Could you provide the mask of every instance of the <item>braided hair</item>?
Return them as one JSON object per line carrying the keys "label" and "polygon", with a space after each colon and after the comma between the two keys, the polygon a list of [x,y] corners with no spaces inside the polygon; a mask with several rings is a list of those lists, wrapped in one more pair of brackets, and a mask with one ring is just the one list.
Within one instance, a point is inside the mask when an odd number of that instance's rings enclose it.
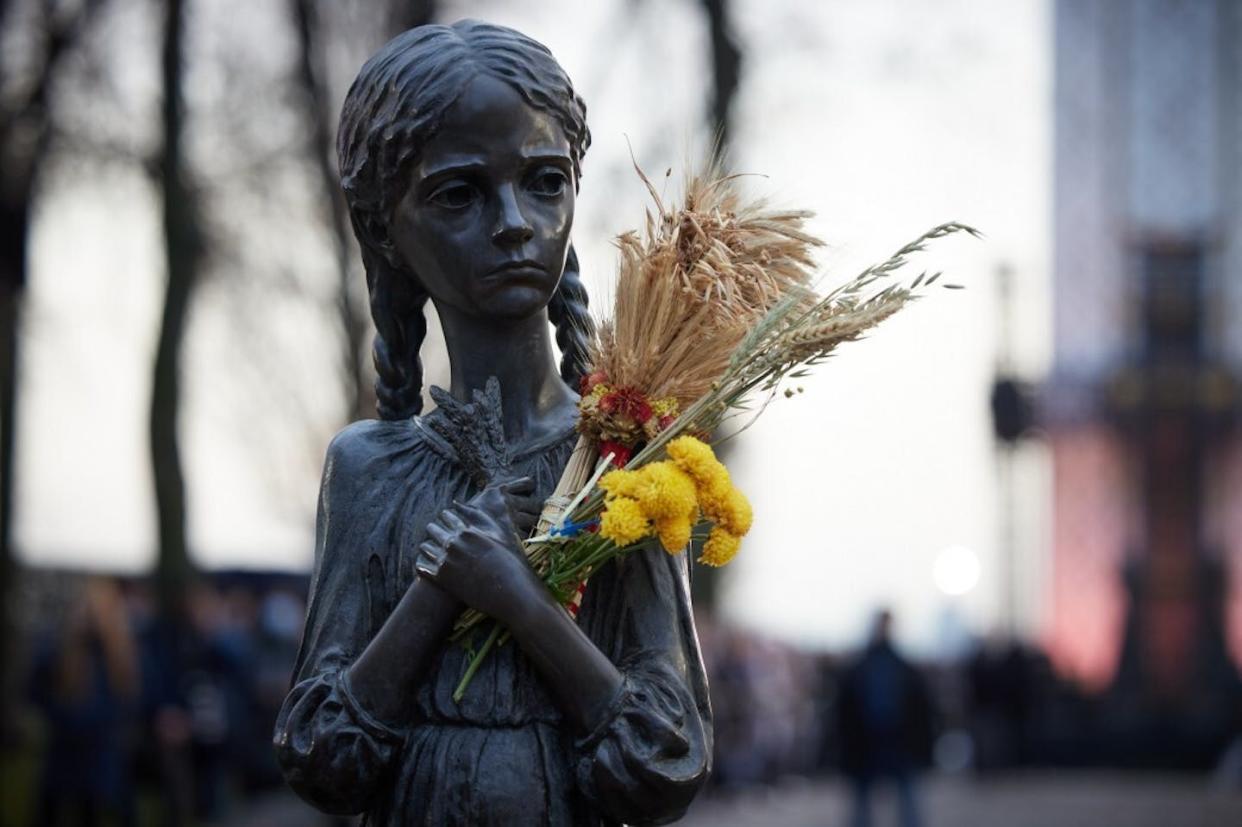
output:
{"label": "braided hair", "polygon": [[[512,29],[465,19],[451,25],[423,25],[397,36],[365,63],[350,88],[343,106],[337,143],[341,179],[352,224],[360,244],[376,334],[373,346],[379,418],[398,421],[419,414],[422,404],[422,366],[419,353],[427,330],[423,311],[429,295],[399,255],[388,233],[388,220],[404,194],[412,166],[441,125],[446,114],[476,75],[488,75],[511,86],[529,105],[556,118],[569,142],[576,180],[581,176],[581,160],[590,143],[584,104],[565,73],[544,45]],[[577,258],[571,244],[563,276],[548,309],[562,356],[561,377],[574,388],[585,366],[592,325],[587,309],[587,294],[579,276]]]}

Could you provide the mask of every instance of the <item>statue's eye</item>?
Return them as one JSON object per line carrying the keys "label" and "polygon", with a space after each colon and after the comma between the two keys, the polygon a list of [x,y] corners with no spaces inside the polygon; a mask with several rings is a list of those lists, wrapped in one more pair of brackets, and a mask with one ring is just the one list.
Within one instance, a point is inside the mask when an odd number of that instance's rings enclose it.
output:
{"label": "statue's eye", "polygon": [[568,184],[568,178],[563,172],[555,168],[550,167],[540,169],[531,180],[529,186],[530,190],[538,195],[549,196],[558,196],[562,194]]}
{"label": "statue's eye", "polygon": [[435,189],[428,198],[429,201],[439,206],[451,209],[462,209],[473,204],[477,196],[477,189],[468,183],[460,180],[454,180],[445,183]]}

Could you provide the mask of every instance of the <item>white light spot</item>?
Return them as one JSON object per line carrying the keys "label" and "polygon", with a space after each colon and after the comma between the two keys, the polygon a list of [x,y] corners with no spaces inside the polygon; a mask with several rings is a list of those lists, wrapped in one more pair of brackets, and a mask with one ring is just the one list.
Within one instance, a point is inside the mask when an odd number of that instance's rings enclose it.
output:
{"label": "white light spot", "polygon": [[945,595],[956,596],[963,595],[973,589],[979,580],[980,566],[977,554],[972,550],[963,546],[955,545],[944,549],[938,554],[933,567],[933,577],[936,585]]}

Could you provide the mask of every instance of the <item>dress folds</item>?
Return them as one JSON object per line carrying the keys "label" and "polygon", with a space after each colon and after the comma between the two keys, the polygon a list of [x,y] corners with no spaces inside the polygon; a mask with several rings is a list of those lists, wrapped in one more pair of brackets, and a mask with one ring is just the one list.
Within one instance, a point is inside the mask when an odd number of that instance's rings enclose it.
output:
{"label": "dress folds", "polygon": [[446,641],[434,657],[429,679],[411,697],[408,721],[381,721],[364,708],[350,690],[348,668],[377,632],[414,578],[414,558],[429,523],[454,500],[469,500],[488,479],[530,475],[541,499],[551,494],[577,439],[570,422],[525,447],[498,446],[499,394],[493,392],[463,406],[439,397],[440,407],[427,416],[399,422],[364,421],[345,428],[328,447],[318,509],[315,562],[306,627],[291,689],[278,717],[274,739],[279,762],[292,788],[315,806],[335,814],[365,813],[371,827],[565,825],[661,824],[680,817],[711,769],[711,718],[707,686],[690,608],[686,557],[652,549],[635,552],[600,569],[589,582],[579,616],[582,629],[623,674],[623,685],[605,721],[592,733],[577,732],[561,715],[537,671],[513,641],[495,649],[477,672],[460,704],[451,697],[469,659],[463,646]]}

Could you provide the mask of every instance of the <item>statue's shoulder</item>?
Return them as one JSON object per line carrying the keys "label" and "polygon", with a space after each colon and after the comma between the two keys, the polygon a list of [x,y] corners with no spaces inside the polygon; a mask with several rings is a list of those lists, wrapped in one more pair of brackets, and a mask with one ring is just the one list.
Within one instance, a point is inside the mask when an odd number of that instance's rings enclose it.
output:
{"label": "statue's shoulder", "polygon": [[363,419],[348,424],[335,434],[328,446],[328,456],[342,460],[365,457],[369,453],[379,450],[384,443],[391,439],[393,432],[399,429],[409,430],[408,423],[371,419]]}
{"label": "statue's shoulder", "polygon": [[418,453],[424,442],[421,432],[412,420],[391,421],[367,419],[354,422],[341,429],[330,441],[325,459],[325,479],[354,480],[361,478],[374,479],[379,471],[392,466],[395,459]]}

